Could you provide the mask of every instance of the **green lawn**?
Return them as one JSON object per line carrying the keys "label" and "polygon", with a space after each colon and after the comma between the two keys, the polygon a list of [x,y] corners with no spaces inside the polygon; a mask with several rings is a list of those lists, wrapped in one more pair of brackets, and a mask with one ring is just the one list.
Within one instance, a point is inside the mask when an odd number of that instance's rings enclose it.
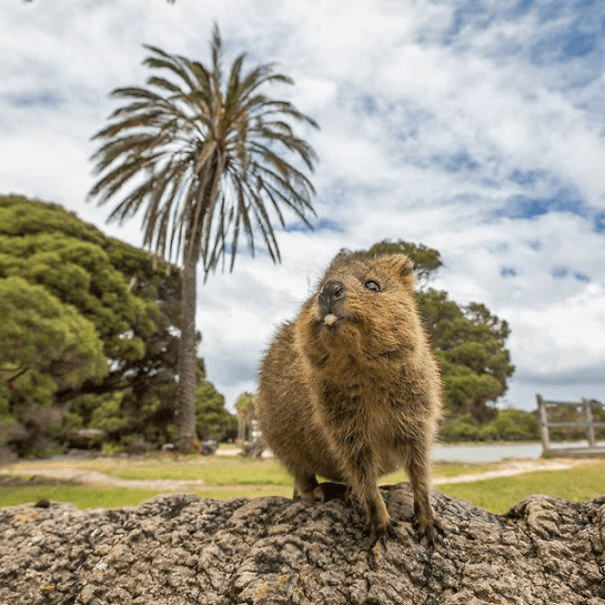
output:
{"label": "green lawn", "polygon": [[117,458],[92,458],[65,462],[47,461],[23,461],[11,466],[24,474],[30,469],[51,468],[65,468],[98,472],[121,479],[202,481],[209,486],[272,484],[277,485],[292,485],[292,479],[276,460],[259,460],[234,456],[225,456],[217,455],[208,457],[192,456],[184,457],[179,459],[155,456],[141,459]]}
{"label": "green lawn", "polygon": [[[26,475],[29,469],[52,468],[66,468],[99,472],[114,477],[124,479],[153,480],[159,479],[174,480],[201,481],[210,486],[243,485],[253,485],[266,484],[292,486],[292,478],[276,460],[259,460],[234,456],[225,456],[217,455],[208,457],[190,456],[180,458],[152,456],[140,459],[124,458],[91,458],[61,462],[43,460],[31,461],[23,461],[11,466]],[[435,476],[452,476],[496,469],[503,463],[479,464],[445,463],[435,465],[433,471]],[[408,479],[404,471],[398,471],[382,478],[381,483],[396,483]]]}
{"label": "green lawn", "polygon": [[[469,463],[448,462],[444,463],[437,463],[432,466],[432,476],[437,477],[454,477],[462,475],[471,474],[496,470],[503,467],[506,463],[502,462],[486,463],[477,463],[473,464]],[[384,476],[380,480],[380,484],[394,484],[408,480],[407,473],[401,470]]]}
{"label": "green lawn", "polygon": [[0,507],[15,505],[31,502],[37,502],[43,499],[54,501],[69,502],[82,509],[99,507],[108,508],[119,508],[125,506],[134,506],[161,493],[153,490],[135,490],[127,488],[102,488],[52,482],[39,484],[27,485],[4,485],[0,482]]}
{"label": "green lawn", "polygon": [[[69,502],[82,509],[99,507],[110,508],[117,508],[125,506],[135,506],[148,499],[165,492],[156,490],[145,490],[125,488],[110,488],[50,482],[49,483],[4,485],[0,482],[0,507],[9,506],[32,502],[37,502],[43,499],[62,502]],[[239,488],[198,491],[191,492],[203,498],[226,499],[243,497],[250,498],[272,495],[279,495],[290,498],[292,494],[292,487],[268,486],[261,485]]]}
{"label": "green lawn", "polygon": [[[273,495],[291,497],[293,480],[275,460],[258,460],[226,456],[213,456],[208,458],[190,457],[181,459],[153,457],[138,460],[117,458],[86,459],[61,463],[66,468],[94,471],[125,479],[152,479],[203,480],[208,487],[194,492],[202,497],[221,499]],[[587,500],[599,494],[605,494],[605,461],[580,465],[569,470],[528,473],[512,477],[484,480],[468,483],[437,486],[438,491],[451,496],[469,500],[493,512],[501,513],[528,495],[539,493],[562,497],[575,501]],[[12,465],[24,479],[20,481],[0,477],[0,507],[46,499],[70,502],[81,508],[102,507],[108,508],[135,505],[162,492],[158,490],[146,490],[75,485],[71,483],[28,481],[35,469],[59,466],[56,461],[28,461]],[[497,469],[501,464],[496,463],[487,465],[465,464],[437,464],[433,472],[434,476],[453,476]],[[395,483],[406,480],[404,473],[400,472],[382,478],[381,483]]]}
{"label": "green lawn", "polygon": [[454,497],[468,500],[493,512],[500,513],[506,512],[511,506],[532,494],[541,494],[560,497],[575,502],[590,500],[596,496],[605,494],[605,461],[595,463],[589,463],[580,465],[571,469],[558,471],[542,471],[523,474],[511,477],[482,480],[470,483],[442,485],[437,489],[447,495]]}

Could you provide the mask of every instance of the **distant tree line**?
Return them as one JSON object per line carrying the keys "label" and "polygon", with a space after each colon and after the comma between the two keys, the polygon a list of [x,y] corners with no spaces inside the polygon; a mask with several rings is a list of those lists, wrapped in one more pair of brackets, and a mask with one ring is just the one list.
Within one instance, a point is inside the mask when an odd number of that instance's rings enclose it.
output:
{"label": "distant tree line", "polygon": [[[0,447],[8,447],[20,455],[41,455],[68,447],[81,429],[96,429],[97,441],[105,440],[105,447],[156,447],[176,439],[178,366],[181,276],[177,269],[144,251],[107,236],[59,206],[16,196],[0,196],[0,383]],[[236,420],[225,410],[224,399],[206,379],[202,359],[197,359],[196,426],[199,439],[222,437],[229,430],[235,434]]]}

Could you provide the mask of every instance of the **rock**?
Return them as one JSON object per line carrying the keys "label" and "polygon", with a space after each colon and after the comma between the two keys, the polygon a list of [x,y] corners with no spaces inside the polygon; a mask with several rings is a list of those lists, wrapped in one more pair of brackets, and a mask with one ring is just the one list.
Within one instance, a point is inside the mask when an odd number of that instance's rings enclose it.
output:
{"label": "rock", "polygon": [[506,515],[494,515],[469,503],[436,494],[433,502],[446,536],[432,550],[417,543],[411,523],[412,495],[406,484],[381,490],[404,539],[403,543],[392,541],[369,557],[361,530],[364,521],[361,507],[337,499],[321,504],[272,497],[215,501],[191,495],[162,495],[133,508],[80,510],[68,504],[50,502],[48,509],[25,505],[0,509],[0,603],[19,604],[192,604],[384,604],[478,605],[488,603],[534,605],[605,605],[605,496],[583,504],[537,495],[514,506]]}

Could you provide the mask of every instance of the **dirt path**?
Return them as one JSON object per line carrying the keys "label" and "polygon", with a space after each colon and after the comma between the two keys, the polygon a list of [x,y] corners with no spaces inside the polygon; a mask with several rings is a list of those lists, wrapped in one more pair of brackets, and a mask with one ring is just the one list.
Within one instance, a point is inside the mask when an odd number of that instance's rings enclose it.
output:
{"label": "dirt path", "polygon": [[[0,476],[33,476],[50,480],[70,482],[87,485],[166,491],[211,491],[218,490],[225,491],[242,489],[239,485],[227,486],[217,486],[207,485],[204,481],[176,480],[162,479],[152,480],[123,479],[98,472],[71,468],[65,465],[54,467],[36,467],[30,464],[22,465],[18,463],[9,468],[0,469]],[[529,472],[544,471],[565,470],[577,465],[581,461],[569,459],[557,459],[555,460],[513,460],[506,462],[500,469],[448,477],[437,477],[433,478],[433,484],[437,485],[472,482],[480,480],[501,477],[508,477]]]}
{"label": "dirt path", "polygon": [[150,480],[123,479],[94,471],[54,467],[38,468],[29,466],[20,470],[18,466],[10,469],[0,469],[0,476],[15,475],[28,476],[50,480],[76,483],[82,485],[152,490],[165,491],[177,491],[182,490],[189,491],[212,489],[201,480],[197,481],[171,480],[166,479]]}
{"label": "dirt path", "polygon": [[433,484],[438,485],[464,483],[487,479],[503,477],[508,477],[531,472],[566,470],[586,461],[582,461],[575,459],[561,459],[552,460],[511,460],[506,462],[504,466],[498,469],[469,474],[460,475],[452,477],[433,477]]}

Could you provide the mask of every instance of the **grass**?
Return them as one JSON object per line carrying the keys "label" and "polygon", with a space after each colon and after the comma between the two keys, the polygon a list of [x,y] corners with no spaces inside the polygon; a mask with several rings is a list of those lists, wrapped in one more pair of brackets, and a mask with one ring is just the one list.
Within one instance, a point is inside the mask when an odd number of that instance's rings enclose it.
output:
{"label": "grass", "polygon": [[208,485],[251,485],[262,484],[291,485],[292,479],[276,460],[258,461],[254,459],[230,456],[217,456],[208,457],[190,456],[177,459],[156,456],[138,459],[120,458],[91,458],[61,462],[53,461],[35,461],[21,462],[14,466],[25,473],[30,469],[53,468],[68,468],[74,470],[96,471],[119,479],[202,481]]}
{"label": "grass", "polygon": [[147,460],[132,462],[121,460],[116,463],[106,463],[99,467],[93,464],[83,465],[83,469],[94,470],[122,479],[159,479],[201,481],[211,486],[268,484],[281,485],[289,485],[292,481],[290,477],[280,464],[274,460],[269,460],[261,462],[253,459],[227,456],[214,456],[205,458],[189,458],[179,461],[163,462],[160,467],[155,460]]}
{"label": "grass", "polygon": [[134,506],[161,493],[153,490],[136,490],[128,488],[103,488],[54,482],[41,482],[28,485],[28,480],[22,482],[16,481],[9,485],[0,483],[0,507],[16,505],[31,502],[37,502],[43,499],[62,502],[69,502],[82,509],[102,507],[107,508],[116,508],[126,506]]}
{"label": "grass", "polygon": [[[97,471],[120,479],[202,480],[208,488],[192,491],[201,497],[221,499],[243,497],[247,498],[270,495],[291,496],[293,481],[277,461],[252,459],[218,455],[204,458],[155,456],[139,459],[117,458],[91,458],[60,463],[56,461],[23,461],[12,466],[21,476],[20,480],[0,478],[0,507],[36,501],[43,499],[70,502],[81,508],[102,507],[108,508],[134,505],[165,491],[110,487],[87,486],[52,481],[30,480],[36,469],[62,467],[78,470]],[[580,465],[564,471],[533,472],[506,478],[492,479],[460,484],[442,485],[437,489],[447,495],[468,500],[493,512],[501,513],[530,494],[539,493],[562,497],[574,501],[586,500],[605,492],[605,461]],[[432,475],[449,477],[498,469],[503,463],[484,464],[437,464]],[[403,471],[382,477],[381,484],[396,483],[407,480]]]}
{"label": "grass", "polygon": [[511,477],[482,480],[470,483],[452,484],[439,486],[439,491],[447,495],[468,500],[494,513],[505,513],[512,505],[533,494],[541,494],[559,497],[575,502],[590,500],[596,496],[605,494],[605,460],[600,462],[582,464],[570,469],[558,471],[541,471],[523,474]]}
{"label": "grass", "polygon": [[[471,474],[496,470],[504,466],[504,462],[485,463],[477,464],[447,462],[445,463],[437,463],[432,466],[432,475],[435,477],[454,477],[462,475]],[[408,480],[407,473],[402,470],[383,476],[379,482],[384,485],[389,484],[394,484]]]}
{"label": "grass", "polygon": [[[32,482],[28,477],[23,477],[19,480],[13,480],[10,485],[0,483],[0,507],[10,506],[28,503],[34,503],[44,499],[60,502],[69,502],[82,509],[102,507],[107,508],[118,508],[126,506],[135,506],[153,497],[166,492],[162,490],[144,490],[140,489],[90,486],[78,485],[69,483],[38,481]],[[292,497],[292,487],[285,487],[269,485],[260,485],[241,488],[237,487],[229,489],[195,490],[187,493],[193,493],[203,498],[223,499],[240,498],[250,498],[273,495]]]}
{"label": "grass", "polygon": [[[243,485],[256,485],[260,484],[292,486],[292,478],[276,460],[259,460],[248,458],[216,455],[208,457],[190,456],[180,458],[152,456],[138,459],[126,458],[91,458],[61,462],[44,460],[32,461],[22,461],[12,466],[25,474],[29,470],[48,468],[66,468],[74,470],[95,471],[120,479],[201,481],[210,486]],[[463,474],[498,469],[502,463],[480,464],[445,463],[435,465],[433,471],[435,476],[444,476],[451,477]],[[382,477],[381,483],[396,483],[407,480],[407,476],[403,470]]]}

